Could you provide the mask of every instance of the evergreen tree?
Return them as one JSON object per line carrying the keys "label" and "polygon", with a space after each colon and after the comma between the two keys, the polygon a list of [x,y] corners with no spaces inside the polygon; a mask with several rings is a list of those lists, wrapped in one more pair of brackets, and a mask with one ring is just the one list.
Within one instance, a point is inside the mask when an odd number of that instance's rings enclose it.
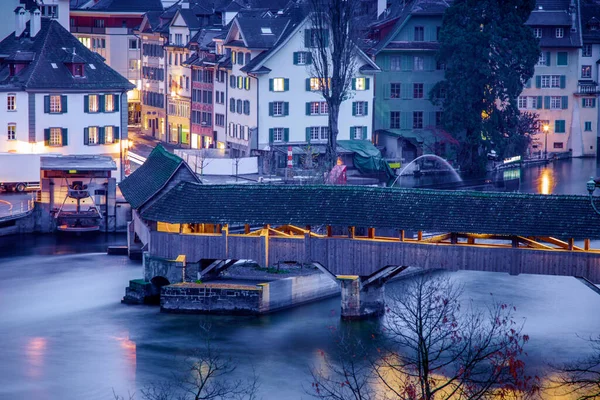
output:
{"label": "evergreen tree", "polygon": [[[440,33],[440,49],[437,55],[438,62],[446,65],[445,79],[434,86],[429,98],[436,99],[444,108],[443,121],[444,129],[460,142],[457,160],[466,173],[478,173],[484,169],[486,152],[493,149],[501,155],[506,156],[525,152],[529,142],[527,135],[534,127],[530,117],[520,115],[517,101],[525,83],[532,78],[540,52],[538,43],[530,27],[524,25],[535,6],[535,0],[455,0],[445,13]],[[439,96],[442,91],[446,96]]]}

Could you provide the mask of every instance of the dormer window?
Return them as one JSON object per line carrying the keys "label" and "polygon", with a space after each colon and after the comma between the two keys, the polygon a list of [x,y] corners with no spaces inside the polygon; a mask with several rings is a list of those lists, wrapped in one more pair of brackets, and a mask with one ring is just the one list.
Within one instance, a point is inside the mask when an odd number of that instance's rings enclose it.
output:
{"label": "dormer window", "polygon": [[556,28],[556,38],[563,38],[564,36],[564,28]]}
{"label": "dormer window", "polygon": [[73,69],[72,69],[74,78],[75,77],[83,77],[84,75],[84,65],[82,64],[73,64]]}
{"label": "dormer window", "polygon": [[592,17],[588,22],[587,25],[589,30],[591,31],[595,31],[599,29],[600,29],[600,22],[596,17]]}

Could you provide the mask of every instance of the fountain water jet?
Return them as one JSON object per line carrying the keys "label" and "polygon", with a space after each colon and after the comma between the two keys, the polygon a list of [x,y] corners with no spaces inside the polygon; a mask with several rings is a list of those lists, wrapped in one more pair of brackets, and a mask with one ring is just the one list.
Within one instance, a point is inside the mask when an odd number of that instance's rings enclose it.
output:
{"label": "fountain water jet", "polygon": [[432,158],[439,161],[451,171],[453,176],[457,182],[461,182],[463,180],[460,176],[456,171],[448,162],[448,161],[436,155],[432,154],[425,154],[418,157],[413,160],[408,164],[399,172],[397,177],[394,181],[390,187],[393,187],[401,176],[402,176],[405,170],[413,164],[419,160],[425,158]]}

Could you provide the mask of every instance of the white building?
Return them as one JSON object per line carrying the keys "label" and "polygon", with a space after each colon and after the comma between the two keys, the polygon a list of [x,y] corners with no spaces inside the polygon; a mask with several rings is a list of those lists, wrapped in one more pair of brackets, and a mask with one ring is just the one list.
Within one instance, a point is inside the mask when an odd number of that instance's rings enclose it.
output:
{"label": "white building", "polygon": [[[258,150],[285,148],[290,145],[294,147],[305,147],[311,144],[323,144],[327,142],[328,128],[327,107],[319,90],[319,77],[315,76],[311,66],[311,44],[304,39],[311,36],[310,20],[297,9],[290,9],[278,17],[267,13],[261,18],[249,18],[240,13],[234,20],[223,44],[231,62],[231,71],[228,81],[228,97],[227,140],[232,148],[254,147]],[[372,140],[373,74],[380,69],[363,53],[359,51],[350,99],[342,103],[339,119],[339,131],[338,140]],[[251,132],[257,132],[257,138],[252,138]]]}
{"label": "white building", "polygon": [[[33,2],[30,0],[0,0],[0,40],[4,39],[5,37],[14,32],[15,20],[15,14],[12,12],[18,7],[22,7],[25,12],[28,12],[27,7]],[[37,1],[37,7],[40,11],[42,17],[52,18],[58,20],[62,26],[68,29],[69,25],[69,0],[44,0],[42,1]]]}
{"label": "white building", "polygon": [[4,133],[0,145],[0,152],[79,154],[96,154],[111,155],[120,167],[127,142],[127,102],[127,91],[134,87],[126,79],[104,64],[100,58],[84,46],[55,19],[42,18],[39,8],[31,9],[31,21],[18,17],[27,15],[23,8],[16,8],[17,19],[15,34],[7,36],[0,44],[0,126]]}

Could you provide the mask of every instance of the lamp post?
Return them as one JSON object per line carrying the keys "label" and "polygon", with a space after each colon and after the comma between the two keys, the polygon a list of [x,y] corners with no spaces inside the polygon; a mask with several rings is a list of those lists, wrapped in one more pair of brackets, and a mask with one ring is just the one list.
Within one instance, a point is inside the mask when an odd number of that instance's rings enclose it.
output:
{"label": "lamp post", "polygon": [[597,208],[594,202],[593,195],[593,191],[594,193],[595,189],[600,187],[600,178],[593,179],[595,178],[591,177],[589,181],[587,181],[586,186],[589,194],[590,200],[591,203],[594,210],[597,214],[600,214],[600,212]]}
{"label": "lamp post", "polygon": [[544,159],[547,160],[547,137],[549,130],[549,125],[544,123],[543,128],[545,140],[545,146]]}

